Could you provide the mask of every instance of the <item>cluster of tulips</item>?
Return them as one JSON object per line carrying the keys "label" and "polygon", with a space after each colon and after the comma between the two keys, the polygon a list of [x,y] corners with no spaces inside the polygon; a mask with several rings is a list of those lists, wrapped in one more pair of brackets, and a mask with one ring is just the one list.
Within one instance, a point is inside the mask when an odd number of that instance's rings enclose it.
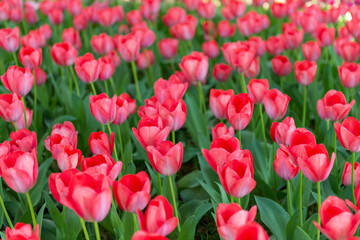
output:
{"label": "cluster of tulips", "polygon": [[359,240],[360,210],[360,166],[358,162],[360,147],[360,123],[357,119],[359,95],[356,90],[360,80],[360,8],[357,1],[257,0],[192,0],[166,1],[157,0],[123,1],[49,0],[41,1],[1,0],[0,5],[0,71],[2,86],[0,90],[0,116],[3,120],[0,148],[0,176],[9,188],[0,187],[0,223],[4,230],[0,237],[7,240],[32,239],[129,239],[133,240],[200,239],[209,234],[208,239],[240,240],[301,239]]}

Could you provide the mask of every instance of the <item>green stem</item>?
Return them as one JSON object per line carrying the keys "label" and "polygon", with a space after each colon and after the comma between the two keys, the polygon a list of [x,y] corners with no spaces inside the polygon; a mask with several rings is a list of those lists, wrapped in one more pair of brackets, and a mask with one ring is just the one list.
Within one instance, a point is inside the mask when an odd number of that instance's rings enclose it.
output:
{"label": "green stem", "polygon": [[269,158],[267,147],[267,142],[265,130],[265,126],[263,116],[262,110],[262,106],[261,104],[257,105],[259,106],[259,112],[261,121],[262,133],[264,142],[264,146],[267,158],[268,156]]}
{"label": "green stem", "polygon": [[14,59],[15,65],[19,66],[17,65],[19,65],[18,62],[15,52],[12,52],[13,57]]}
{"label": "green stem", "polygon": [[[114,147],[115,161],[118,162],[118,156],[116,148],[115,139],[114,142]],[[109,136],[111,137],[112,132],[110,124],[107,124],[107,125],[109,132]]]}
{"label": "green stem", "polygon": [[120,156],[122,160],[124,158],[124,154],[123,150],[122,141],[120,127],[121,126],[117,125],[118,137],[119,137],[120,151]]}
{"label": "green stem", "polygon": [[[355,99],[354,88],[350,88],[351,97],[354,101]],[[356,107],[355,104],[353,108],[354,113],[354,117],[357,118],[357,114]]]}
{"label": "green stem", "polygon": [[82,218],[80,217],[79,216],[80,221],[84,234],[86,240],[90,240],[89,235],[86,228],[85,224]]}
{"label": "green stem", "polygon": [[13,228],[14,227],[10,218],[7,211],[2,198],[0,195],[0,204],[1,206],[7,221],[10,227],[11,228]]}
{"label": "green stem", "polygon": [[281,92],[283,92],[284,78],[285,77],[280,77],[280,88]]}
{"label": "green stem", "polygon": [[291,194],[290,183],[291,182],[287,181],[287,187],[288,203],[288,210],[291,218],[292,214],[292,205]]}
{"label": "green stem", "polygon": [[241,207],[241,198],[237,198],[237,202],[240,207]]}
{"label": "green stem", "polygon": [[116,88],[114,82],[113,78],[111,76],[109,80],[113,90],[114,94],[117,94]]}
{"label": "green stem", "polygon": [[74,82],[78,98],[79,96],[80,98],[80,93],[78,84],[76,76],[73,68],[71,67],[73,66],[69,66],[70,71]]}
{"label": "green stem", "polygon": [[[334,135],[333,133],[334,137],[334,151],[336,157],[337,151],[337,138],[335,128],[334,130]],[[338,170],[338,166],[337,157],[335,159],[335,163],[336,171]]]}
{"label": "green stem", "polygon": [[239,129],[238,133],[238,137],[240,145],[240,149],[242,149],[241,138],[241,132]]}
{"label": "green stem", "polygon": [[353,152],[352,155],[352,163],[351,178],[351,185],[353,200],[353,202],[356,206],[356,201],[355,194],[354,189],[355,191],[354,180],[354,173],[355,157],[355,152]]}
{"label": "green stem", "polygon": [[97,222],[94,222],[95,233],[96,235],[96,240],[100,240],[101,239],[100,234],[99,227]]}
{"label": "green stem", "polygon": [[299,211],[300,223],[300,227],[302,227],[303,223],[303,219],[302,204],[302,191],[303,179],[303,175],[300,169],[300,173],[299,188]]}
{"label": "green stem", "polygon": [[158,174],[158,179],[159,191],[159,195],[162,195],[162,191],[161,176],[159,172]]}
{"label": "green stem", "polygon": [[26,111],[26,104],[25,97],[22,97],[22,99],[24,106],[24,114],[25,128],[28,128],[27,120]]}
{"label": "green stem", "polygon": [[233,203],[234,203],[234,198],[231,194],[230,196],[230,202]]}
{"label": "green stem", "polygon": [[241,88],[243,93],[247,93],[247,90],[245,78],[244,74],[240,74],[241,79],[240,80]]}
{"label": "green stem", "polygon": [[306,113],[306,102],[307,88],[308,87],[304,86],[303,91],[303,111],[302,122],[302,126],[305,127]]}
{"label": "green stem", "polygon": [[106,94],[109,96],[110,96],[109,93],[108,84],[107,86],[107,81],[104,81],[105,89]]}
{"label": "green stem", "polygon": [[[318,200],[318,216],[317,221],[320,226],[321,223],[320,215],[321,201],[321,182],[317,182],[317,186]],[[320,240],[320,231],[318,228],[317,233],[317,240]]]}
{"label": "green stem", "polygon": [[17,122],[13,122],[13,125],[16,132],[18,129],[16,123]]}
{"label": "green stem", "polygon": [[138,226],[137,217],[135,213],[133,213],[132,216],[133,216],[133,220],[135,231],[136,233],[139,229]]}
{"label": "green stem", "polygon": [[34,211],[31,200],[29,193],[28,192],[25,194],[29,205],[29,208],[30,210],[33,223],[34,230],[36,227],[36,220]]}
{"label": "green stem", "polygon": [[141,96],[139,87],[137,74],[136,69],[135,61],[132,61],[131,64],[134,78],[136,91],[137,97],[139,102],[142,103],[142,98]]}
{"label": "green stem", "polygon": [[175,131],[172,131],[172,141],[175,145]]}
{"label": "green stem", "polygon": [[174,62],[174,59],[171,59],[170,62],[170,66],[173,72],[177,71],[176,70]]}
{"label": "green stem", "polygon": [[95,87],[93,82],[90,83],[93,93],[95,94],[93,95],[97,95]]}
{"label": "green stem", "polygon": [[180,225],[180,220],[178,216],[178,210],[177,208],[175,194],[174,189],[171,176],[168,176],[170,184],[171,192],[172,194],[173,204],[175,215],[175,217],[179,219],[179,221],[177,227],[179,234],[181,230]]}
{"label": "green stem", "polygon": [[330,120],[326,120],[327,131],[329,131],[330,127]]}
{"label": "green stem", "polygon": [[200,81],[198,81],[198,88],[199,104],[199,108],[201,112],[205,109],[203,109],[204,95],[202,89],[202,85]]}
{"label": "green stem", "polygon": [[37,119],[37,88],[35,74],[35,70],[33,70],[33,74],[34,82],[33,87],[34,85],[34,121],[36,127]]}

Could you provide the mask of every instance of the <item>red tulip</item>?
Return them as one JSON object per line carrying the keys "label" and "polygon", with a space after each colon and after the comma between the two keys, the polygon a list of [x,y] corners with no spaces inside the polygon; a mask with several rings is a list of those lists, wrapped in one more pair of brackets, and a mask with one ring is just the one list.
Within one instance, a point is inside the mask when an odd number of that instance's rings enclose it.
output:
{"label": "red tulip", "polygon": [[294,65],[294,71],[296,80],[301,84],[301,85],[306,86],[312,83],[315,77],[317,70],[317,66],[316,62],[312,61],[305,60],[303,61],[296,61]]}
{"label": "red tulip", "polygon": [[21,38],[21,42],[23,47],[31,47],[35,49],[37,49],[45,46],[46,44],[46,39],[45,34],[41,33],[40,28],[36,30],[30,30],[29,33]]}
{"label": "red tulip", "polygon": [[274,163],[273,161],[273,166],[275,171],[278,175],[278,176],[287,181],[293,179],[298,173],[300,168],[294,163],[289,155],[289,153],[280,148],[279,148],[276,153]]}
{"label": "red tulip", "polygon": [[162,18],[162,20],[166,26],[170,27],[178,23],[180,23],[184,21],[186,17],[186,12],[183,8],[179,7],[171,7],[173,8],[169,8],[167,12]]}
{"label": "red tulip", "polygon": [[175,39],[170,38],[166,38],[161,40],[158,42],[158,48],[160,53],[163,58],[167,59],[171,59],[175,57],[177,53],[179,41]]}
{"label": "red tulip", "polygon": [[234,128],[230,126],[229,128],[223,123],[218,123],[215,127],[211,129],[212,133],[212,136],[213,140],[217,138],[228,137],[234,137]]}
{"label": "red tulip", "polygon": [[158,110],[159,114],[164,121],[165,125],[171,128],[172,131],[176,131],[180,129],[183,125],[184,124],[186,119],[187,109],[185,102],[181,99],[179,100],[175,100],[171,98],[167,98],[161,105],[160,104]]}
{"label": "red tulip", "polygon": [[234,197],[240,198],[245,196],[251,192],[255,188],[256,182],[253,178],[253,171],[252,166],[250,166],[248,162],[244,161],[244,159],[239,160],[237,159],[226,161],[223,167],[218,167],[217,171],[219,176],[220,181],[226,192],[230,195]]}
{"label": "red tulip", "polygon": [[180,40],[190,40],[195,37],[194,36],[196,31],[197,22],[198,20],[194,17],[192,15],[188,15],[185,21],[181,23],[176,24],[171,27],[170,28],[170,32],[172,36],[173,37]]}
{"label": "red tulip", "polygon": [[315,33],[316,35],[317,40],[321,46],[327,46],[332,45],[333,41],[334,43],[335,33],[335,29],[334,27],[328,28],[327,29],[326,25],[323,25],[318,28]]}
{"label": "red tulip", "polygon": [[57,43],[52,46],[50,52],[53,59],[56,64],[62,66],[69,66],[73,65],[78,54],[77,50],[68,42],[65,42],[61,43]]}
{"label": "red tulip", "polygon": [[91,83],[97,80],[99,75],[100,70],[99,63],[94,57],[91,53],[87,53],[84,55],[76,58],[75,61],[75,71],[80,79],[81,80],[86,83]]}
{"label": "red tulip", "polygon": [[198,52],[192,52],[191,54],[183,57],[181,63],[179,64],[180,68],[187,78],[191,83],[195,84],[198,82],[204,84],[206,81],[209,63],[208,62],[208,57],[203,54],[204,53]]}
{"label": "red tulip", "polygon": [[251,37],[245,42],[254,48],[255,50],[256,48],[256,55],[260,57],[264,55],[266,50],[265,42],[263,41],[261,37],[258,37],[254,36],[256,37]]}
{"label": "red tulip", "polygon": [[204,42],[202,45],[202,50],[206,56],[207,56],[212,59],[217,57],[219,54],[219,48],[217,42],[214,40],[210,40],[212,41]]}
{"label": "red tulip", "polygon": [[215,23],[213,21],[209,20],[202,22],[202,27],[204,38],[205,41],[209,41],[214,39],[216,36],[217,35]]}
{"label": "red tulip", "polygon": [[255,11],[251,11],[247,13],[247,14],[240,18],[237,18],[237,25],[239,30],[242,35],[249,36],[253,34],[256,34],[263,30],[265,26],[269,24],[269,21],[265,15],[260,15],[256,12]]}
{"label": "red tulip", "polygon": [[126,19],[127,21],[130,25],[134,25],[142,21],[142,16],[140,11],[138,10],[132,10],[127,13],[126,14]]}
{"label": "red tulip", "polygon": [[236,28],[235,24],[230,24],[230,22],[226,20],[225,20],[218,22],[217,27],[217,31],[220,37],[224,38],[228,38],[233,36],[235,34]]}
{"label": "red tulip", "polygon": [[137,67],[141,70],[143,70],[153,65],[155,60],[155,59],[154,55],[152,51],[148,49],[146,49],[142,52],[141,52],[136,60]]}
{"label": "red tulip", "polygon": [[0,4],[0,19],[1,21],[5,21],[9,19],[10,15],[10,11],[11,11],[9,2],[5,1],[2,1]]}
{"label": "red tulip", "polygon": [[138,231],[132,236],[131,240],[168,240],[168,238],[162,236],[156,233],[149,233],[145,231]]}
{"label": "red tulip", "polygon": [[86,29],[88,23],[87,20],[87,15],[86,17],[84,10],[83,12],[73,18],[73,23],[74,27],[78,30],[82,30]]}
{"label": "red tulip", "polygon": [[272,15],[276,18],[281,18],[285,17],[288,13],[288,5],[285,3],[275,2],[271,4],[270,8]]}
{"label": "red tulip", "polygon": [[110,79],[114,73],[115,69],[115,67],[111,58],[107,57],[102,57],[100,58],[99,58],[97,62],[98,62],[99,70],[99,74],[98,76],[99,80],[104,81]]}
{"label": "red tulip", "polygon": [[198,6],[200,1],[198,0],[183,0],[183,1],[185,5],[188,10],[193,10],[197,9]]}
{"label": "red tulip", "polygon": [[159,116],[159,108],[160,104],[156,98],[155,96],[154,96],[149,99],[146,99],[145,102],[145,106],[140,106],[138,112],[139,117],[142,118],[143,116],[147,116],[151,118],[156,118],[154,117]]}
{"label": "red tulip", "polygon": [[256,76],[259,72],[259,57],[256,56],[256,54],[255,50],[251,49],[245,49],[240,47],[230,52],[230,63],[235,70],[240,73],[244,73],[245,77],[251,78],[256,77]]}
{"label": "red tulip", "polygon": [[251,119],[253,112],[254,104],[252,100],[250,98],[248,94],[244,93],[241,93],[237,95],[233,95],[230,99],[228,104],[226,108],[226,115],[227,119],[231,125],[235,128],[234,129],[239,131],[244,129],[247,126]]}
{"label": "red tulip", "polygon": [[222,239],[227,240],[234,239],[238,229],[247,224],[254,221],[256,216],[257,208],[256,206],[251,207],[250,211],[243,210],[237,203],[232,203],[228,204],[220,203],[216,210],[216,223],[218,232]]}
{"label": "red tulip", "polygon": [[1,118],[8,122],[15,122],[19,120],[23,113],[24,105],[22,101],[20,96],[16,93],[11,93],[13,94],[1,94],[0,97],[0,114]]}
{"label": "red tulip", "polygon": [[142,0],[142,5],[140,6],[140,10],[145,19],[151,20],[151,21],[156,19],[159,11],[160,9],[160,0]]}
{"label": "red tulip", "polygon": [[321,48],[319,43],[314,41],[308,41],[302,45],[302,52],[304,56],[305,59],[309,61],[316,61],[320,58],[321,54]]}
{"label": "red tulip", "polygon": [[[343,169],[342,178],[342,184],[346,186],[352,185],[351,184],[352,166],[352,164],[348,162],[345,162],[344,171]],[[354,162],[354,186],[357,186],[360,181],[360,165],[358,162]]]}
{"label": "red tulip", "polygon": [[162,104],[167,98],[171,98],[175,100],[181,100],[186,91],[188,84],[186,83],[182,83],[176,78],[174,78],[170,77],[168,81],[165,80],[161,78],[157,80],[154,84],[154,94],[158,101],[158,102]]}
{"label": "red tulip", "polygon": [[337,122],[334,123],[334,128],[338,139],[341,144],[345,149],[350,151],[353,152],[359,152],[360,150],[360,122],[356,119],[352,117],[347,117],[341,124]]}
{"label": "red tulip", "polygon": [[105,55],[111,51],[115,48],[114,42],[111,36],[110,36],[105,33],[102,33],[98,35],[93,35],[91,40],[90,43],[95,52],[100,55]]}
{"label": "red tulip", "polygon": [[269,90],[269,84],[267,79],[254,79],[250,80],[248,85],[247,86],[248,92],[250,97],[254,102],[256,104],[262,104],[263,102],[264,97]]}
{"label": "red tulip", "polygon": [[151,46],[154,43],[156,36],[154,32],[148,28],[146,24],[143,26],[137,25],[132,27],[133,34],[139,38],[141,48],[147,48]]}
{"label": "red tulip", "polygon": [[234,94],[234,91],[230,89],[225,91],[226,90],[218,89],[220,90],[215,89],[211,89],[210,92],[210,97],[209,102],[210,108],[216,118],[221,119],[227,118],[226,117],[226,109],[230,99]]}
{"label": "red tulip", "polygon": [[352,20],[346,22],[346,26],[349,31],[353,37],[357,39],[359,36],[360,38],[360,29],[359,31],[360,25],[360,18],[355,16],[350,19]]}
{"label": "red tulip", "polygon": [[[49,152],[54,144],[56,144],[56,143],[52,141],[61,138],[59,139],[66,139],[66,143],[67,142],[74,148],[78,147],[77,146],[77,136],[78,132],[76,131],[74,125],[70,122],[66,121],[62,124],[55,124],[52,129],[51,136],[49,136],[44,140],[44,144],[46,148]],[[51,138],[54,137],[56,138]]]}
{"label": "red tulip", "polygon": [[262,227],[262,226],[255,222],[249,222],[238,229],[236,235],[235,240],[249,239],[264,240],[269,240],[269,238],[266,232]]}
{"label": "red tulip", "polygon": [[79,170],[75,168],[71,168],[61,173],[54,173],[50,174],[48,181],[49,188],[52,194],[56,201],[57,201],[61,204],[64,205],[65,199],[67,196],[69,191],[69,187],[71,182],[76,174],[79,173]]}
{"label": "red tulip", "polygon": [[61,152],[57,155],[57,159],[56,160],[60,170],[63,172],[69,169],[73,169],[78,168],[82,160],[83,156],[81,151],[77,149],[75,149],[70,145],[66,146],[65,146]]}
{"label": "red tulip", "polygon": [[275,56],[271,61],[274,73],[279,76],[286,76],[290,74],[292,70],[292,65],[289,59],[284,55],[278,55],[280,56]]}
{"label": "red tulip", "polygon": [[341,91],[331,90],[329,90],[325,95],[323,99],[318,100],[317,107],[318,113],[320,117],[321,118],[327,120],[336,121],[340,121],[344,119],[348,114],[355,103],[355,100],[353,100],[348,104],[346,103],[346,99],[344,95]]}
{"label": "red tulip", "polygon": [[7,240],[18,240],[22,239],[31,240],[40,240],[39,233],[40,235],[39,225],[37,224],[33,232],[32,225],[19,222],[13,227],[15,228],[11,229],[8,226],[5,231],[5,235]]}
{"label": "red tulip", "polygon": [[229,5],[229,6],[231,9],[235,17],[239,17],[243,16],[244,13],[246,9],[246,5],[243,1],[239,0],[230,0]]}
{"label": "red tulip", "polygon": [[213,70],[213,75],[216,80],[222,82],[226,82],[230,76],[232,72],[232,68],[228,65],[224,63],[218,63],[220,64],[215,64]]}
{"label": "red tulip", "polygon": [[2,176],[7,185],[14,191],[18,193],[26,193],[33,188],[36,183],[38,175],[38,165],[36,155],[36,151],[32,151],[31,153],[18,151],[15,151],[3,157],[0,163],[0,167]]}
{"label": "red tulip", "polygon": [[278,120],[282,118],[283,118],[286,113],[289,101],[290,101],[290,97],[287,95],[282,93],[277,89],[272,89],[267,92],[267,93],[264,98],[264,104],[265,110],[269,117],[273,120]]}
{"label": "red tulip", "polygon": [[116,112],[116,102],[117,98],[115,94],[111,99],[104,93],[101,94],[97,95],[93,96],[93,95],[89,97],[90,99],[90,108],[91,112],[96,119],[102,124],[108,124],[114,121]]}
{"label": "red tulip", "polygon": [[[360,207],[360,196],[359,192],[360,194],[359,188],[360,190],[360,185],[358,184],[354,190],[354,193],[356,202],[356,206],[355,207],[354,203],[349,200],[346,199],[345,201],[348,206],[353,210],[358,213],[359,213]],[[351,167],[350,168],[351,170]]]}
{"label": "red tulip", "polygon": [[360,44],[354,41],[350,41],[346,39],[342,38],[338,38],[335,42],[334,45],[334,49],[337,54],[347,62],[356,62],[357,60],[360,56]]}
{"label": "red tulip", "polygon": [[296,49],[302,44],[304,35],[304,31],[302,29],[300,30],[297,29],[296,24],[294,28],[283,29],[282,39],[284,44],[285,49]]}
{"label": "red tulip", "polygon": [[35,132],[31,132],[30,130],[26,129],[21,129],[14,132],[10,133],[10,137],[11,141],[10,142],[11,152],[19,151],[31,153],[33,150],[37,151],[37,136]]}
{"label": "red tulip", "polygon": [[120,16],[115,14],[118,12],[114,11],[114,8],[107,7],[103,9],[99,9],[96,14],[97,16],[98,21],[102,27],[111,27],[118,19],[118,17],[122,18],[122,14],[121,12]]}
{"label": "red tulip", "polygon": [[133,114],[136,110],[136,104],[135,100],[130,98],[130,96],[126,93],[120,94],[116,101],[116,112],[114,121],[111,123],[117,125],[121,125],[127,118],[129,116]]}
{"label": "red tulip", "polygon": [[34,78],[32,73],[30,69],[26,67],[24,68],[16,66],[10,66],[6,71],[1,77],[1,80],[4,85],[6,89],[8,89],[10,92],[19,94],[22,97],[27,95],[30,91],[32,87],[34,82]]}
{"label": "red tulip", "polygon": [[319,24],[318,20],[316,15],[310,12],[306,12],[306,11],[299,15],[299,23],[304,32],[308,34],[313,34],[316,30]]}
{"label": "red tulip", "polygon": [[[27,125],[28,129],[30,127],[32,122],[33,110],[30,111],[28,108],[25,109],[27,121]],[[16,123],[18,129],[22,129],[26,128],[24,114],[22,114],[20,118]]]}
{"label": "red tulip", "polygon": [[52,8],[48,13],[49,20],[50,20],[52,24],[56,25],[60,25],[63,21],[64,17],[63,11],[60,9],[56,8]]}
{"label": "red tulip", "polygon": [[360,67],[358,64],[354,63],[349,63],[345,62],[340,66],[338,67],[338,71],[340,79],[340,80],[343,86],[347,88],[352,88],[356,86],[360,81]]}
{"label": "red tulip", "polygon": [[25,16],[25,20],[30,24],[34,24],[38,22],[37,7],[35,3],[33,2],[28,1],[24,3]]}
{"label": "red tulip", "polygon": [[210,1],[206,2],[204,2],[200,1],[198,6],[197,8],[197,12],[199,16],[205,19],[213,19],[215,16],[216,11],[216,7],[215,4]]}
{"label": "red tulip", "polygon": [[46,82],[46,78],[47,78],[46,74],[41,68],[37,68],[33,71],[35,72],[35,77],[36,85],[39,86],[40,86]]}
{"label": "red tulip", "polygon": [[90,134],[89,141],[88,140],[90,150],[94,155],[98,154],[102,154],[105,151],[111,155],[112,155],[114,146],[114,138],[115,136],[113,132],[110,136],[110,141],[108,136],[106,133],[99,131],[101,132],[94,132]]}
{"label": "red tulip", "polygon": [[32,70],[39,67],[41,63],[42,59],[42,49],[36,49],[36,50],[30,47],[26,47],[25,49],[24,47],[20,49],[19,55],[19,59],[23,66],[31,69]]}
{"label": "red tulip", "polygon": [[42,35],[42,37],[46,40],[50,39],[52,35],[52,30],[49,24],[45,24],[41,26],[38,29],[40,35]]}
{"label": "red tulip", "polygon": [[141,118],[138,125],[138,129],[134,128],[132,128],[132,130],[135,136],[139,142],[143,147],[145,149],[149,146],[156,146],[166,139],[168,135],[171,130],[171,128],[167,126],[165,126],[164,120],[158,115],[153,118],[152,118],[145,116]]}
{"label": "red tulip", "polygon": [[142,214],[142,212],[138,211],[138,217],[140,225],[141,230],[151,233],[156,233],[162,236],[165,236],[171,233],[176,227],[178,223],[178,219],[173,216],[173,208],[166,198],[160,195],[151,200],[145,212],[145,215]]}
{"label": "red tulip", "polygon": [[281,36],[270,36],[265,42],[266,49],[269,54],[274,55],[278,55],[282,53],[284,49],[284,45],[283,40]]}
{"label": "red tulip", "polygon": [[131,33],[124,36],[122,36],[118,37],[117,42],[117,49],[124,61],[129,62],[135,61],[138,57],[140,53],[140,41],[138,37],[132,33]]}
{"label": "red tulip", "polygon": [[340,239],[346,239],[354,235],[360,222],[360,214],[353,215],[346,205],[343,200],[335,196],[329,196],[321,205],[320,209],[321,227],[317,222],[313,222],[316,227],[331,240]]}
{"label": "red tulip", "polygon": [[4,49],[5,51],[10,52],[14,52],[19,48],[20,40],[20,32],[18,27],[14,27],[13,29],[7,28],[0,29],[0,47]]}
{"label": "red tulip", "polygon": [[110,51],[107,55],[106,55],[102,58],[109,59],[110,59],[114,67],[115,68],[119,66],[121,62],[119,55],[117,54],[115,50]]}
{"label": "red tulip", "polygon": [[279,145],[284,144],[282,145],[288,146],[290,142],[290,139],[292,135],[296,128],[295,124],[294,119],[290,117],[286,117],[282,122],[273,122],[271,127],[270,132],[271,139]]}

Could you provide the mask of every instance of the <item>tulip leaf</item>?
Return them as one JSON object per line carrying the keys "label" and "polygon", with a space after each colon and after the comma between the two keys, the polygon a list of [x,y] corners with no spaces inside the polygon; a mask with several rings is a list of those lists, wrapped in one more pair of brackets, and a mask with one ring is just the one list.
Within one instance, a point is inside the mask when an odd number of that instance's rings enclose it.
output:
{"label": "tulip leaf", "polygon": [[270,199],[257,196],[255,196],[255,198],[257,205],[259,209],[260,215],[262,221],[271,231],[274,235],[277,240],[286,240],[286,228],[283,226],[286,226],[290,218],[288,213],[277,203],[274,201]]}
{"label": "tulip leaf", "polygon": [[302,229],[298,226],[297,227],[295,231],[294,236],[293,240],[294,239],[295,240],[311,240],[310,236]]}
{"label": "tulip leaf", "polygon": [[61,231],[65,231],[65,222],[60,212],[50,197],[45,191],[43,194],[46,202],[46,206],[50,215],[52,220],[53,220],[57,227]]}
{"label": "tulip leaf", "polygon": [[36,217],[36,221],[38,225],[39,224],[40,235],[39,233],[40,237],[42,232],[43,218],[44,212],[46,205],[46,203],[43,204],[43,205],[37,213]]}

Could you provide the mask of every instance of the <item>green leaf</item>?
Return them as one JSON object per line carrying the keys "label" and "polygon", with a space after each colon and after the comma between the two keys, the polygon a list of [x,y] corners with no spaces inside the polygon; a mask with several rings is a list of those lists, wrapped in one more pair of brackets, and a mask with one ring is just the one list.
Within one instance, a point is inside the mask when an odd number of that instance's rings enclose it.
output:
{"label": "green leaf", "polygon": [[44,203],[40,210],[37,212],[36,221],[38,225],[39,223],[40,235],[41,236],[43,222],[43,218],[44,212],[46,205],[46,203]]}
{"label": "green leaf", "polygon": [[52,220],[53,220],[57,227],[61,231],[65,231],[65,222],[63,217],[58,209],[54,203],[51,199],[49,195],[45,192],[43,192],[46,203],[46,206],[48,210]]}
{"label": "green leaf", "polygon": [[302,229],[298,226],[297,227],[294,234],[294,240],[311,240],[310,236]]}
{"label": "green leaf", "polygon": [[257,196],[255,196],[255,198],[257,205],[259,209],[261,219],[264,224],[269,228],[276,238],[278,240],[286,240],[286,226],[290,218],[288,213],[277,203],[270,199],[265,198]]}
{"label": "green leaf", "polygon": [[195,239],[195,232],[197,220],[195,216],[194,215],[190,217],[185,221],[185,222],[182,227],[181,231],[178,237],[178,240],[184,240]]}

